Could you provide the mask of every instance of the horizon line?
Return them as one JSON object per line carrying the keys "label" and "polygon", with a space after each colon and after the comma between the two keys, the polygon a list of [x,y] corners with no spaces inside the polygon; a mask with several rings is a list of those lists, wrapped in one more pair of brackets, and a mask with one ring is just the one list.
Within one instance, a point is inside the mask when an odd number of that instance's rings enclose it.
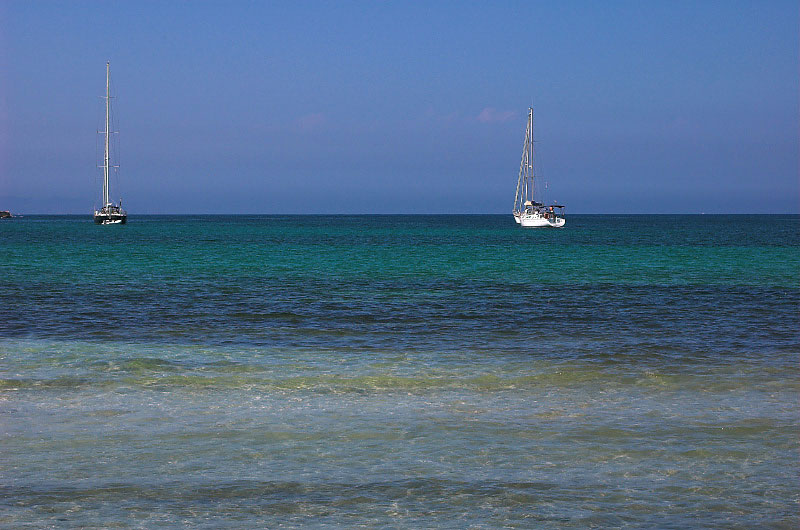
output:
{"label": "horizon line", "polygon": [[[298,217],[319,216],[392,216],[511,216],[511,213],[448,213],[444,212],[410,213],[368,213],[364,212],[338,213],[317,212],[309,213],[212,213],[205,212],[185,213],[141,213],[132,215],[128,211],[128,217],[173,216],[294,216]],[[800,212],[776,212],[768,213],[750,212],[746,213],[738,212],[606,212],[599,213],[583,212],[573,212],[565,215],[594,215],[598,216],[609,215],[629,215],[633,216],[658,215],[677,215],[710,216],[720,215],[733,216],[740,216],[767,215],[771,216],[782,215],[800,216]],[[38,212],[18,213],[10,212],[14,218],[27,216],[52,216],[91,217],[92,213],[44,213]]]}

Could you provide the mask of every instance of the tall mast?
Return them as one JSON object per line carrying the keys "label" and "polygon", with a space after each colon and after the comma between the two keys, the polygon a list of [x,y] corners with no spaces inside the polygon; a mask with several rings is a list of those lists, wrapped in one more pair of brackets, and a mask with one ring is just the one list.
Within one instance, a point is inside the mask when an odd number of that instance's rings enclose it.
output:
{"label": "tall mast", "polygon": [[110,62],[107,62],[106,83],[106,110],[105,131],[104,154],[104,163],[103,168],[104,172],[103,193],[103,206],[109,206],[109,180],[110,158],[110,74]]}
{"label": "tall mast", "polygon": [[524,197],[525,193],[524,189],[525,169],[526,158],[527,134],[528,131],[526,127],[526,133],[523,145],[523,153],[521,159],[517,187],[515,195],[514,208],[513,214],[521,213],[523,209]]}
{"label": "tall mast", "polygon": [[528,135],[529,139],[528,150],[529,148],[528,157],[528,163],[529,191],[530,194],[528,200],[534,201],[535,182],[534,184],[534,142],[533,133],[534,135],[533,126],[533,108],[529,107],[528,127],[529,127]]}
{"label": "tall mast", "polygon": [[514,211],[515,214],[525,211],[525,202],[534,200],[534,167],[533,108],[529,107],[528,117],[518,180],[517,189],[515,196]]}
{"label": "tall mast", "polygon": [[528,199],[528,190],[530,167],[530,151],[531,123],[530,111],[529,113],[523,145],[523,151],[520,164],[517,188],[515,196],[514,209],[515,214],[522,213],[525,209],[525,203]]}

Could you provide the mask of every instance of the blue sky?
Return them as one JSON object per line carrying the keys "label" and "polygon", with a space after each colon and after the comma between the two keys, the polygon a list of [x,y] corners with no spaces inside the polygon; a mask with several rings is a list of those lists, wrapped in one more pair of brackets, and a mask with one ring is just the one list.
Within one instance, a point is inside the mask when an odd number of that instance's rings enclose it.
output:
{"label": "blue sky", "polygon": [[130,213],[508,213],[512,206],[528,106],[534,102],[539,172],[548,183],[549,198],[567,204],[568,213],[798,212],[798,2],[658,2],[49,2],[7,1],[0,6],[0,208],[30,213],[88,213],[100,198],[95,131],[100,128],[105,61],[111,60],[121,170],[118,189]]}

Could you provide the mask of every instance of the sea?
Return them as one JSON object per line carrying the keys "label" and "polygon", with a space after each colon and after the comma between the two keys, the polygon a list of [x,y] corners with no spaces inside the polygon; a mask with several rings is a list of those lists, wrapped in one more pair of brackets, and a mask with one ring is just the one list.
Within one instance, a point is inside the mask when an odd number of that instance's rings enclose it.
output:
{"label": "sea", "polygon": [[564,229],[521,229],[510,215],[374,216],[131,216],[126,226],[96,226],[89,216],[30,216],[0,221],[0,528],[617,528],[800,528],[800,215],[569,215]]}

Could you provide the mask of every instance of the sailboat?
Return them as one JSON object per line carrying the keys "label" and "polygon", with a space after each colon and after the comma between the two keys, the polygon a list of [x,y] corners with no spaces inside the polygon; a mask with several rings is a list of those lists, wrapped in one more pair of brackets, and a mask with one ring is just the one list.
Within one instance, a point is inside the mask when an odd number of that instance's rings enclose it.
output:
{"label": "sailboat", "polygon": [[561,227],[565,226],[564,206],[557,204],[546,205],[542,202],[537,202],[535,196],[534,151],[533,128],[533,108],[529,107],[528,119],[513,211],[513,215],[516,223],[523,227]]}
{"label": "sailboat", "polygon": [[110,82],[110,63],[107,61],[106,72],[105,119],[104,142],[104,155],[102,168],[103,170],[103,186],[102,195],[103,206],[94,212],[94,222],[97,224],[125,224],[127,220],[127,213],[122,207],[122,203],[121,198],[117,204],[110,200],[110,185],[109,174],[112,168],[116,169],[120,166],[111,164],[110,138],[111,132],[111,105]]}

